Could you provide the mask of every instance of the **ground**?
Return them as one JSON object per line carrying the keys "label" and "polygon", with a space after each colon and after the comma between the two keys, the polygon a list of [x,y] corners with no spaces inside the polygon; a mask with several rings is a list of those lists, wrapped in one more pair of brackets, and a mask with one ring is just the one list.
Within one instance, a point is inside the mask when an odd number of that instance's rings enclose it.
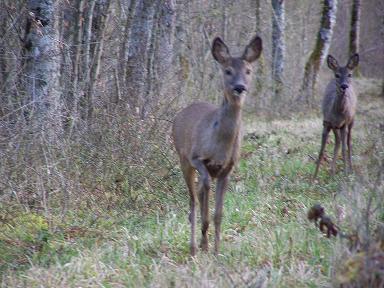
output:
{"label": "ground", "polygon": [[[334,238],[328,239],[306,218],[307,211],[314,203],[321,203],[332,218],[344,229],[353,229],[353,223],[348,217],[355,212],[348,203],[349,187],[370,173],[372,158],[381,136],[377,132],[383,124],[384,114],[383,100],[375,97],[379,90],[377,81],[360,80],[360,102],[353,136],[355,175],[345,178],[342,172],[341,157],[338,161],[337,173],[333,178],[329,173],[329,162],[321,166],[318,181],[311,182],[320,145],[322,122],[319,113],[308,115],[302,114],[282,120],[271,121],[246,115],[246,131],[242,151],[242,158],[232,178],[229,190],[225,197],[221,252],[216,258],[213,254],[213,222],[210,227],[210,253],[199,252],[195,258],[189,258],[189,243],[188,200],[186,192],[170,195],[160,203],[149,204],[146,210],[132,209],[96,212],[92,209],[73,212],[69,212],[64,222],[58,218],[48,219],[37,212],[19,212],[16,217],[11,213],[19,208],[0,206],[0,264],[3,287],[245,287],[329,287],[334,283],[337,270],[335,259],[346,244],[344,240]],[[176,189],[184,190],[180,172],[176,166],[174,178]],[[327,151],[328,159],[332,156],[333,142],[331,138]]]}

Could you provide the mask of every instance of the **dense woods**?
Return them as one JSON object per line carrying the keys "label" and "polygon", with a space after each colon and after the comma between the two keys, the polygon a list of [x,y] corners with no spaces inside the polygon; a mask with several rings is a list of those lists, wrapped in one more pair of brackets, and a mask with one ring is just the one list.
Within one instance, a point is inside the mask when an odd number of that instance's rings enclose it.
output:
{"label": "dense woods", "polygon": [[[368,157],[369,175],[377,177],[355,182],[372,190],[382,190],[380,166],[383,162],[381,131],[384,124],[381,112],[369,112],[384,106],[367,103],[371,97],[384,96],[384,1],[334,0],[302,1],[264,0],[193,0],[1,0],[0,7],[0,211],[0,221],[7,225],[6,233],[12,232],[10,219],[41,217],[46,225],[38,237],[49,237],[66,229],[57,223],[73,223],[67,226],[80,228],[83,217],[93,223],[120,213],[131,215],[162,215],[188,207],[187,196],[170,135],[170,129],[175,113],[190,103],[199,100],[220,104],[222,89],[220,70],[211,55],[212,40],[219,35],[236,55],[240,55],[244,46],[257,33],[263,40],[263,52],[254,68],[254,80],[244,107],[244,116],[248,124],[246,139],[257,142],[269,138],[250,130],[262,127],[257,121],[282,121],[299,117],[310,119],[317,117],[326,81],[333,74],[323,63],[330,52],[344,65],[351,54],[360,53],[360,64],[355,76],[359,82],[360,99],[368,104],[359,110],[373,128],[370,143],[357,142],[357,150]],[[31,260],[38,250],[37,237],[31,249],[25,240],[16,240],[4,234],[0,239],[0,274],[8,275],[0,285],[31,286],[11,273],[19,264],[28,270],[29,261],[49,266],[52,260]],[[328,183],[322,182],[317,185],[333,191],[350,187],[338,178]],[[321,128],[308,128],[317,135],[310,152],[303,148],[304,158],[317,152]],[[222,284],[226,286],[247,286],[244,279],[234,280],[233,270]],[[275,168],[267,173],[270,181],[285,181],[281,174],[284,168]],[[382,208],[377,206],[381,216],[374,219],[374,230],[382,224]],[[322,201],[316,193],[324,188],[315,188],[307,199]],[[154,285],[151,279],[137,277],[133,281]],[[369,202],[379,203],[383,194],[376,194]],[[246,142],[244,151],[245,160],[252,145]],[[331,271],[321,281],[330,281],[335,278]],[[269,159],[273,162],[277,156],[273,153],[259,159]],[[248,261],[258,265],[264,260],[257,258]],[[235,183],[247,177],[235,174]],[[300,132],[296,139],[305,139],[306,134]],[[255,149],[264,149],[264,144],[257,144]],[[63,239],[72,239],[70,234],[63,234]],[[178,254],[176,262],[185,263]],[[268,182],[258,179],[258,186]],[[248,274],[257,279],[262,274]],[[191,286],[200,286],[193,280]],[[306,183],[302,191],[310,188]],[[188,250],[179,246],[178,251]],[[277,287],[287,287],[281,283]]]}

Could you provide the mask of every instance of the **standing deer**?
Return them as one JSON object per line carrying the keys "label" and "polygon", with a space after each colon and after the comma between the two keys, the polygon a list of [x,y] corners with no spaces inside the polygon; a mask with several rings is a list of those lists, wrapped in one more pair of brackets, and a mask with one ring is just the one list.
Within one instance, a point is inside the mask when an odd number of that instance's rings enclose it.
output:
{"label": "standing deer", "polygon": [[323,155],[329,132],[333,130],[335,137],[335,143],[333,159],[331,166],[331,172],[334,176],[337,156],[339,149],[341,140],[344,169],[345,175],[349,172],[347,165],[347,159],[346,150],[348,145],[348,165],[350,170],[352,171],[352,161],[351,157],[352,153],[351,140],[351,134],[355,115],[357,98],[352,83],[352,70],[358,65],[359,59],[359,55],[354,53],[350,58],[346,66],[340,67],[336,59],[330,55],[328,55],[327,62],[329,68],[334,72],[335,77],[336,78],[330,81],[326,89],[322,105],[323,117],[323,127],[321,147],[314,176],[314,180],[317,176],[321,160]]}
{"label": "standing deer", "polygon": [[190,252],[193,257],[196,253],[196,240],[195,236],[196,224],[196,207],[197,197],[194,185],[196,169],[200,176],[199,183],[198,196],[200,207],[202,226],[202,232],[201,247],[203,251],[208,251],[209,203],[209,198],[211,178],[217,178],[214,221],[215,227],[215,254],[218,253],[220,242],[220,228],[222,216],[224,194],[229,180],[229,176],[233,167],[238,161],[242,135],[242,127],[241,112],[245,97],[245,92],[248,91],[251,79],[251,64],[259,57],[262,50],[262,39],[256,36],[246,47],[241,57],[232,57],[227,46],[218,36],[213,42],[212,49],[213,58],[222,66],[224,87],[223,100],[220,107],[204,102],[197,102],[180,111],[175,118],[172,131],[175,146],[180,159],[180,164],[190,195],[190,211],[189,218],[191,225]]}

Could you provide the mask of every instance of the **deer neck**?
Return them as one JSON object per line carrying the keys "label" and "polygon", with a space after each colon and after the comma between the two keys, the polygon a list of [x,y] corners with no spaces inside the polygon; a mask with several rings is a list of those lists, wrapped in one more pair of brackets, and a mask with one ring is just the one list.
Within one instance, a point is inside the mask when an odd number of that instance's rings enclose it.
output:
{"label": "deer neck", "polygon": [[241,104],[230,103],[225,96],[219,110],[218,119],[218,135],[220,138],[224,138],[230,141],[234,139],[238,134],[238,132],[241,128],[242,106]]}
{"label": "deer neck", "polygon": [[[333,107],[335,112],[342,113],[348,112],[347,111],[348,108],[349,94],[347,89],[345,92],[337,91],[336,94],[337,96],[335,100],[334,107]],[[343,94],[344,92],[344,96]]]}

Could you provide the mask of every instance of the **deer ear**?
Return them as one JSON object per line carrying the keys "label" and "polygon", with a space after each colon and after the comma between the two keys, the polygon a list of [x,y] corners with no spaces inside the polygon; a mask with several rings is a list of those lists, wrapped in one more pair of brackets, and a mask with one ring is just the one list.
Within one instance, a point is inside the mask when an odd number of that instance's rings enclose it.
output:
{"label": "deer ear", "polygon": [[357,54],[352,55],[349,60],[347,66],[347,67],[349,70],[353,70],[358,65],[359,61],[359,54],[355,53]]}
{"label": "deer ear", "polygon": [[231,56],[228,48],[221,38],[220,37],[216,37],[213,41],[212,48],[212,54],[215,60],[219,62],[221,64],[223,64],[227,62]]}
{"label": "deer ear", "polygon": [[246,47],[242,56],[242,59],[250,63],[254,62],[257,58],[258,59],[261,53],[262,49],[262,39],[256,35]]}
{"label": "deer ear", "polygon": [[329,68],[334,71],[339,67],[337,60],[331,55],[328,55],[327,59],[327,63]]}

